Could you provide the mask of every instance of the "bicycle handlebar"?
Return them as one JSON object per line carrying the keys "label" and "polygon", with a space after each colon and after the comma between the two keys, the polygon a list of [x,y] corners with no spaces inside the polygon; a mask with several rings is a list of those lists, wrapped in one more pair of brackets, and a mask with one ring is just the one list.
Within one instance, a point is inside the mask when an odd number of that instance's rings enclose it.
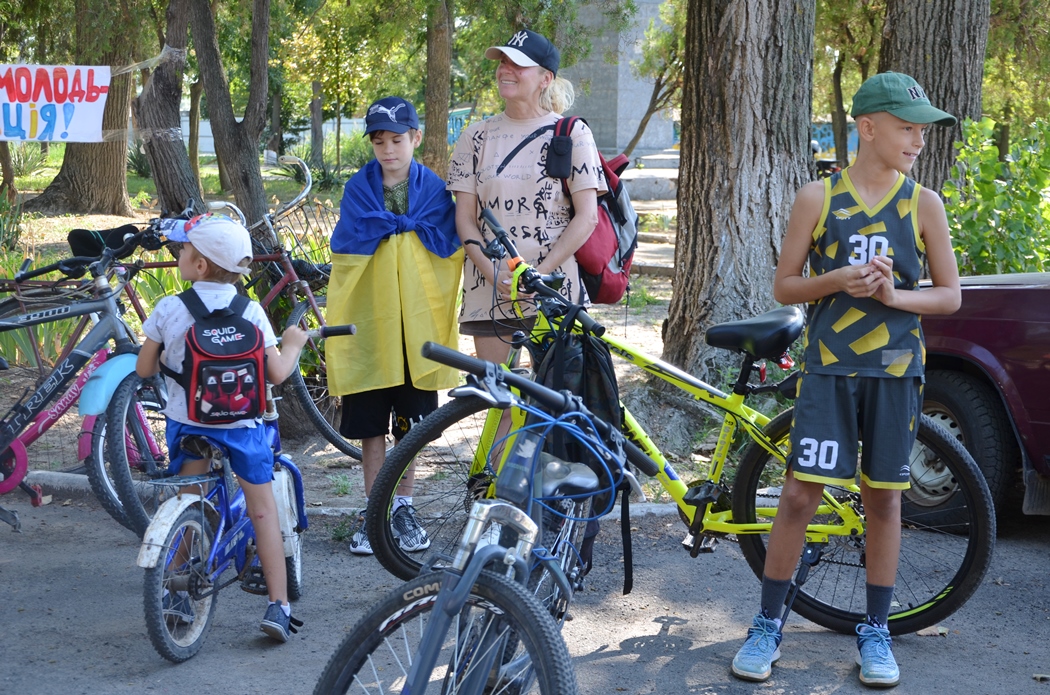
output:
{"label": "bicycle handlebar", "polygon": [[313,338],[327,338],[341,336],[356,335],[356,325],[352,324],[332,326],[323,326],[317,329],[308,332]]}
{"label": "bicycle handlebar", "polygon": [[[547,285],[544,276],[527,264],[519,254],[508,234],[495,217],[491,210],[486,208],[482,212],[482,218],[492,231],[496,238],[510,256],[507,262],[512,271],[520,264],[524,264],[528,267],[521,275],[521,284],[527,292],[537,294],[555,301],[565,307],[570,308],[576,306],[557,291]],[[576,317],[583,330],[600,338],[605,333],[605,328],[581,308]]]}

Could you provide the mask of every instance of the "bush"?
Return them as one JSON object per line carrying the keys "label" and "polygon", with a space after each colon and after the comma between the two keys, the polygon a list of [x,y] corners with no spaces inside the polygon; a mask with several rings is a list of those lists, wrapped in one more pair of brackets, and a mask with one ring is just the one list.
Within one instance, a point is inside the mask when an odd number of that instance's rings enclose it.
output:
{"label": "bush", "polygon": [[140,141],[136,141],[129,145],[127,155],[127,170],[143,179],[147,179],[151,178],[151,166],[148,158]]}
{"label": "bush", "polygon": [[39,143],[19,142],[21,143],[9,143],[15,177],[23,177],[34,176],[42,172],[47,166],[47,158],[42,152]]}
{"label": "bush", "polygon": [[7,251],[14,249],[20,240],[22,229],[22,212],[20,203],[11,203],[5,195],[0,195],[0,250]]}
{"label": "bush", "polygon": [[993,120],[985,118],[976,122],[968,120],[963,124],[963,141],[956,143],[959,153],[950,180],[945,183],[943,192],[947,200],[946,207],[961,275],[976,275],[1019,272],[1040,272],[1050,269],[1048,254],[1050,247],[1050,199],[1047,194],[1050,186],[1050,122],[1040,120],[1034,123],[1030,135],[1016,144],[1003,163],[999,159],[999,150],[995,143]]}

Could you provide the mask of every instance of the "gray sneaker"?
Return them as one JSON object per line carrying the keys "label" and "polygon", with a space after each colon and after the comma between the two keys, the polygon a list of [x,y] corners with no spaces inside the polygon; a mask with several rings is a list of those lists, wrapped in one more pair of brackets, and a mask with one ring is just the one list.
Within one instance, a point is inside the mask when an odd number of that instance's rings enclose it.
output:
{"label": "gray sneaker", "polygon": [[364,517],[359,517],[359,526],[357,531],[352,535],[350,543],[350,552],[357,555],[374,555],[367,535],[366,530]]}
{"label": "gray sneaker", "polygon": [[888,629],[863,623],[856,626],[858,650],[857,663],[860,667],[859,678],[863,684],[876,687],[891,687],[897,685],[900,679],[899,669],[891,650],[892,640]]}
{"label": "gray sneaker", "polygon": [[771,676],[771,667],[781,656],[779,645],[782,639],[782,634],[776,622],[762,614],[757,614],[754,619],[746,640],[736,655],[732,663],[731,671],[734,676],[748,681],[764,681]]}
{"label": "gray sneaker", "polygon": [[401,548],[406,552],[416,552],[428,549],[431,544],[429,537],[416,518],[414,506],[403,504],[394,511],[391,520],[391,526]]}

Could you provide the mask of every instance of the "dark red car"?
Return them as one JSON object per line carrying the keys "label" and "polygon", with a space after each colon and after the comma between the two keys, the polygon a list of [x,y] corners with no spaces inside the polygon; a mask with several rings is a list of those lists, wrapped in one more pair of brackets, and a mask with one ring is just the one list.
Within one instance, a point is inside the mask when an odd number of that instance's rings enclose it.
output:
{"label": "dark red car", "polygon": [[[1021,495],[1011,494],[1024,488],[1024,513],[1050,515],[1050,272],[963,278],[961,310],[950,316],[924,316],[922,322],[927,351],[924,411],[960,437],[986,476],[996,507],[1001,512],[1019,503]],[[912,494],[928,495],[933,503],[939,494],[937,489],[919,490]],[[950,494],[948,485],[940,489],[940,494]]]}

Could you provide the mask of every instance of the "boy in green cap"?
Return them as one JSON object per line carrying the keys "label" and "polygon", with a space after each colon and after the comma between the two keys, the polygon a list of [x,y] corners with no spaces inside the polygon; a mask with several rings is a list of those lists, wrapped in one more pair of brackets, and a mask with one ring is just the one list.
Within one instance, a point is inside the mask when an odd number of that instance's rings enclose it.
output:
{"label": "boy in green cap", "polygon": [[[805,528],[817,509],[825,485],[853,485],[861,441],[861,491],[866,518],[867,621],[857,626],[861,683],[887,688],[899,683],[899,670],[892,654],[888,622],[900,550],[901,492],[909,487],[909,458],[921,409],[925,354],[919,315],[954,313],[961,303],[958,272],[943,204],[936,191],[925,189],[906,176],[924,145],[924,133],[929,124],[953,126],[956,117],[933,107],[920,86],[908,75],[886,72],[868,79],[855,94],[851,114],[856,122],[860,145],[854,164],[832,177],[807,184],[797,192],[774,281],[774,299],[784,304],[809,303],[803,359],[790,441],[789,469],[768,543],[759,612],[731,666],[734,676],[755,682],[767,679],[780,654],[782,612],[805,537]],[[918,289],[924,254],[934,286]]]}

